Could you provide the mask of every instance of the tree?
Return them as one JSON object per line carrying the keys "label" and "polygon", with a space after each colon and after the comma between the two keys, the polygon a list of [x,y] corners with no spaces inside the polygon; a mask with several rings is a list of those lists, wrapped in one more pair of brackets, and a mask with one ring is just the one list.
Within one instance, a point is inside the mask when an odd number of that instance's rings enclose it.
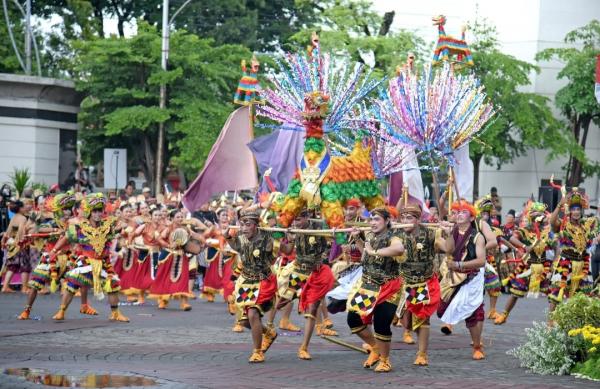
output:
{"label": "tree", "polygon": [[[171,41],[170,70],[164,71],[160,68],[161,38],[155,27],[140,21],[137,34],[130,38],[110,38],[72,42],[76,53],[74,72],[77,89],[86,94],[79,117],[83,129],[81,133],[84,144],[84,156],[89,163],[97,162],[103,147],[127,147],[131,165],[140,166],[147,178],[154,177],[157,125],[161,122],[166,123],[168,146],[166,156],[167,161],[174,156],[183,156],[175,159],[182,164],[186,173],[195,174],[203,162],[227,115],[231,110],[230,100],[239,75],[239,60],[250,57],[250,52],[241,46],[233,45],[214,46],[211,40],[201,39],[184,31],[177,31],[172,34]],[[168,110],[160,110],[158,101],[160,83],[166,83],[170,92]]]}
{"label": "tree", "polygon": [[80,30],[84,36],[89,32],[94,32],[100,37],[104,37],[103,23],[105,18],[111,17],[116,19],[118,32],[120,37],[124,37],[124,24],[133,20],[143,15],[145,9],[151,9],[156,4],[160,4],[159,0],[41,0],[34,0],[32,3],[32,13],[37,16],[47,18],[54,14],[63,16],[64,27],[68,34],[72,34],[73,31]]}
{"label": "tree", "polygon": [[594,92],[596,57],[600,51],[600,24],[599,20],[594,20],[585,26],[570,32],[564,38],[565,43],[581,47],[552,48],[541,51],[536,58],[540,60],[549,60],[556,59],[563,62],[565,66],[558,74],[558,79],[567,79],[567,84],[556,93],[555,104],[567,119],[570,127],[569,131],[577,143],[579,147],[570,153],[567,169],[566,180],[568,186],[578,186],[586,176],[600,173],[600,161],[590,161],[584,152],[587,141],[591,122],[600,125],[600,106],[595,98]]}
{"label": "tree", "polygon": [[531,148],[545,148],[550,150],[550,157],[565,154],[572,146],[574,142],[560,130],[560,124],[553,116],[548,104],[548,99],[538,94],[522,91],[530,83],[529,74],[533,71],[540,72],[536,66],[520,60],[499,51],[495,28],[491,27],[485,22],[475,22],[470,25],[470,31],[475,38],[471,45],[475,65],[472,70],[481,81],[489,98],[497,112],[485,131],[478,139],[470,144],[470,155],[474,165],[474,198],[478,198],[479,170],[482,159],[489,164],[495,163],[498,169],[504,164],[511,162]]}
{"label": "tree", "polygon": [[[424,41],[413,33],[405,30],[397,31],[390,30],[395,15],[393,11],[386,13],[382,16],[372,9],[372,2],[365,0],[327,0],[323,1],[306,1],[321,12],[313,27],[319,31],[322,50],[332,51],[336,54],[350,57],[353,61],[365,63],[373,67],[376,75],[392,74],[397,65],[404,63],[408,52],[423,53]],[[304,29],[290,38],[295,48],[310,41],[311,29]]]}
{"label": "tree", "polygon": [[[4,11],[0,5],[1,14],[0,17],[0,73],[12,73],[21,72],[22,70],[16,55],[10,39]],[[9,13],[8,17],[10,22],[11,22],[13,34],[18,50],[23,54],[24,29],[20,15],[12,7],[8,9]]]}
{"label": "tree", "polygon": [[[195,1],[188,4],[185,9],[174,21],[174,27],[185,29],[200,36],[214,39],[217,45],[226,44],[241,44],[255,51],[274,51],[292,35],[311,23],[315,16],[317,10],[308,2],[293,0],[214,0],[209,2]],[[147,3],[157,3],[153,6],[145,6],[142,18],[152,24],[160,25],[162,19],[161,0],[148,0]],[[183,0],[171,2],[171,14],[182,4]]]}

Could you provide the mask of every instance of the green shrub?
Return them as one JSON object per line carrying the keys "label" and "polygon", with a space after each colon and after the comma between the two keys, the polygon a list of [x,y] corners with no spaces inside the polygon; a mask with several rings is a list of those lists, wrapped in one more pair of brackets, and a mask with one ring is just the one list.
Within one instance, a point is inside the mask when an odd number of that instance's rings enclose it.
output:
{"label": "green shrub", "polygon": [[593,357],[582,363],[577,363],[572,370],[572,373],[576,373],[586,377],[592,378],[593,379],[600,380],[600,355],[596,355],[598,356]]}
{"label": "green shrub", "polygon": [[556,326],[550,327],[544,323],[540,323],[534,322],[532,328],[525,328],[526,342],[514,349],[508,351],[507,353],[516,357],[520,360],[520,365],[536,373],[545,375],[549,374],[560,375],[568,375],[575,362],[572,357],[576,352],[570,339],[566,332]]}
{"label": "green shrub", "polygon": [[15,167],[13,174],[9,176],[15,189],[17,193],[17,196],[21,196],[23,192],[30,182],[31,174],[28,168],[19,169]]}
{"label": "green shrub", "polygon": [[600,327],[600,299],[596,297],[589,297],[580,293],[572,297],[565,303],[558,305],[554,311],[550,314],[550,318],[564,331],[568,333],[572,329],[582,328],[586,325],[590,325],[596,327]]}

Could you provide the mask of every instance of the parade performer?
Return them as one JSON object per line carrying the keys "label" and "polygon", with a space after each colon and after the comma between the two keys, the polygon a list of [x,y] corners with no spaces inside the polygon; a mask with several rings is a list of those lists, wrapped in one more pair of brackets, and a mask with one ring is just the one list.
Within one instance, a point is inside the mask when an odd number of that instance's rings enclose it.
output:
{"label": "parade performer", "polygon": [[66,311],[74,295],[79,288],[84,287],[92,288],[96,297],[103,297],[103,291],[108,294],[111,311],[109,319],[114,321],[129,322],[128,318],[121,314],[118,307],[119,299],[118,294],[120,290],[119,277],[115,274],[110,262],[109,253],[112,239],[119,232],[115,230],[115,218],[103,216],[106,200],[101,192],[87,195],[82,204],[85,219],[81,220],[76,224],[72,224],[67,228],[66,235],[59,240],[51,251],[51,256],[56,256],[67,243],[75,244],[74,251],[78,257],[76,267],[68,272],[65,276],[67,283],[66,291],[64,292],[59,310],[53,317],[54,320],[64,320]]}
{"label": "parade performer", "polygon": [[[588,198],[576,188],[573,188],[569,193],[563,196],[559,204],[550,216],[550,224],[555,232],[560,250],[560,255],[554,265],[554,273],[551,279],[549,298],[551,311],[566,298],[573,296],[577,291],[588,294],[592,292],[593,280],[590,271],[590,258],[589,249],[593,240],[599,233],[599,227],[598,219],[594,217],[584,218],[583,213],[588,206]],[[559,215],[564,208],[562,221],[559,219]]]}
{"label": "parade performer", "polygon": [[3,285],[1,293],[14,293],[15,291],[10,287],[10,283],[14,274],[21,273],[22,289],[23,294],[27,292],[29,278],[32,268],[30,249],[31,240],[26,237],[29,229],[28,218],[32,209],[33,200],[24,198],[15,202],[13,208],[14,215],[9,224],[6,231],[2,237],[1,246],[6,252],[2,271],[0,271],[0,278],[5,270]]}
{"label": "parade performer", "polygon": [[497,300],[501,293],[502,286],[500,281],[496,263],[496,259],[494,254],[496,250],[498,237],[503,233],[499,229],[491,225],[491,218],[494,205],[490,195],[486,195],[474,203],[478,213],[477,222],[478,228],[482,233],[486,241],[486,261],[484,277],[485,280],[484,287],[489,297],[490,305],[488,319],[494,320],[497,315],[496,308]]}
{"label": "parade performer", "polygon": [[[42,253],[40,257],[40,261],[34,270],[29,285],[29,291],[27,303],[23,311],[18,318],[20,320],[26,320],[30,318],[30,312],[38,294],[45,286],[50,286],[51,292],[55,292],[58,286],[58,282],[62,280],[67,271],[72,269],[74,265],[73,257],[69,248],[65,245],[60,255],[52,256],[49,254],[55,246],[59,239],[65,232],[72,214],[72,209],[75,204],[75,196],[71,193],[66,193],[47,198],[44,206],[46,210],[50,211],[53,217],[51,219],[43,220],[37,227],[35,233],[44,237],[45,243]],[[80,313],[90,315],[97,315],[96,310],[89,305],[87,301],[87,289],[81,293],[81,302]]]}
{"label": "parade performer", "polygon": [[509,285],[510,296],[507,302],[503,313],[499,314],[494,323],[500,325],[506,322],[509,315],[519,298],[528,297],[538,298],[539,293],[548,294],[552,263],[553,259],[547,257],[547,250],[555,250],[555,244],[554,235],[545,217],[546,205],[539,202],[531,202],[526,209],[525,216],[527,220],[527,225],[514,231],[510,241],[515,247],[522,250],[523,254],[515,270],[504,283]]}
{"label": "parade performer", "polygon": [[[399,237],[395,236],[391,228],[391,218],[389,210],[384,207],[372,209],[370,222],[372,230],[365,244],[357,239],[356,243],[363,252],[362,262],[363,270],[362,276],[353,287],[348,297],[347,304],[348,315],[347,321],[352,333],[357,335],[371,347],[368,359],[362,364],[366,368],[370,368],[378,362],[374,372],[389,372],[392,368],[389,358],[391,337],[391,327],[402,292],[402,287],[399,275],[399,264],[404,258],[400,257],[404,252],[404,247]],[[352,234],[357,238],[360,233],[357,229]],[[373,324],[374,332],[368,327]]]}
{"label": "parade performer", "polygon": [[[159,208],[153,208],[150,214],[151,219],[147,223],[145,217],[133,233],[135,241],[134,246],[137,251],[135,255],[137,259],[134,263],[133,273],[131,279],[131,286],[122,293],[128,296],[134,295],[138,298],[137,303],[142,305],[145,301],[145,295],[150,289],[155,278],[159,263],[164,260],[167,254],[166,252],[161,252],[161,247],[165,247],[169,245],[161,236],[162,231],[166,228],[165,224],[161,222],[162,212]],[[142,204],[139,208],[142,209]]]}
{"label": "parade performer", "polygon": [[189,258],[184,252],[183,247],[189,239],[189,235],[183,226],[184,214],[179,210],[173,210],[171,216],[171,224],[161,232],[161,240],[169,244],[161,249],[161,262],[158,267],[155,278],[151,284],[149,298],[154,299],[158,301],[158,309],[165,309],[171,299],[180,299],[180,308],[184,311],[191,311],[192,307],[188,302],[190,296],[188,283],[189,277]]}
{"label": "parade performer", "polygon": [[206,238],[218,239],[218,246],[214,247],[208,246],[206,249],[206,262],[208,265],[205,272],[202,294],[206,301],[211,303],[215,301],[215,295],[223,293],[223,273],[224,259],[222,253],[224,246],[222,235],[228,228],[230,224],[228,209],[224,208],[218,208],[217,213],[218,223],[211,228],[206,234]]}
{"label": "parade performer", "polygon": [[264,326],[261,319],[264,314],[273,308],[273,304],[277,290],[277,280],[271,269],[273,261],[273,238],[267,233],[258,229],[260,215],[257,211],[249,210],[242,210],[240,217],[240,236],[233,236],[231,229],[225,233],[225,237],[232,248],[240,254],[240,266],[235,272],[239,275],[236,282],[235,289],[236,305],[243,311],[242,322],[245,327],[251,330],[254,349],[249,359],[250,364],[264,362],[263,337],[267,338],[267,342],[271,343],[277,335],[275,331]]}
{"label": "parade performer", "polygon": [[481,338],[485,313],[483,300],[484,292],[484,267],[486,259],[485,239],[479,231],[475,220],[477,211],[474,206],[464,200],[451,204],[452,218],[456,224],[451,230],[447,225],[442,227],[445,233],[449,235],[446,241],[446,251],[449,255],[446,261],[448,271],[440,283],[441,295],[442,300],[438,309],[438,315],[444,323],[454,325],[464,319],[471,336],[473,348],[473,360],[480,360],[485,358]]}
{"label": "parade performer", "polygon": [[[279,289],[278,293],[280,298],[277,308],[282,308],[294,299],[299,298],[298,311],[303,313],[306,319],[303,341],[297,353],[298,357],[303,360],[313,359],[308,351],[308,346],[314,330],[321,301],[333,286],[335,280],[329,266],[323,262],[328,258],[327,241],[323,235],[298,233],[289,237],[281,246],[281,251],[286,254],[291,254],[295,248],[296,257],[295,261],[289,264],[280,273],[278,281]],[[318,230],[322,226],[309,222],[309,211],[304,209],[299,214],[294,223],[294,228]]]}
{"label": "parade performer", "polygon": [[440,300],[440,288],[438,278],[434,271],[435,250],[443,251],[446,243],[440,238],[436,239],[436,230],[420,227],[420,221],[422,214],[421,205],[404,202],[399,210],[400,216],[400,223],[412,225],[405,228],[400,236],[405,250],[405,260],[400,265],[400,272],[406,297],[405,302],[406,311],[402,318],[404,328],[418,333],[418,350],[414,365],[428,366],[428,357],[427,353],[429,337],[430,317],[437,311]]}
{"label": "parade performer", "polygon": [[[119,277],[122,291],[126,291],[133,287],[137,266],[137,262],[139,251],[133,247],[134,233],[139,226],[136,217],[134,208],[129,204],[121,205],[121,232],[119,236],[117,248],[117,259],[114,267],[115,271]],[[132,302],[138,301],[136,295],[132,293],[127,297],[127,301]]]}
{"label": "parade performer", "polygon": [[[339,279],[341,274],[347,273],[349,270],[353,270],[360,265],[361,257],[361,252],[353,241],[349,233],[345,243],[339,244],[334,241],[331,248],[329,259],[332,264],[332,271],[337,280]],[[344,212],[345,224],[350,225],[361,223],[362,219],[360,218],[359,211],[362,206],[360,200],[354,198],[347,201],[345,205]],[[364,241],[364,235],[362,232],[359,238]]]}

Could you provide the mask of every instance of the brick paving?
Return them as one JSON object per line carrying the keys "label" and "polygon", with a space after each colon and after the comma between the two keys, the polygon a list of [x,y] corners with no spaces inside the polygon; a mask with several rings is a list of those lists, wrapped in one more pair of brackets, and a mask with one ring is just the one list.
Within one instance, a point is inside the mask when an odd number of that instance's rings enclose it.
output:
{"label": "brick paving", "polygon": [[[360,367],[366,356],[314,337],[310,350],[313,361],[299,361],[295,355],[302,336],[282,332],[267,354],[266,364],[252,365],[247,362],[251,347],[249,330],[239,335],[230,331],[234,319],[227,314],[224,302],[210,303],[194,300],[192,312],[177,311],[176,306],[160,312],[155,305],[122,307],[123,312],[131,318],[131,324],[113,323],[107,320],[109,309],[106,301],[92,303],[101,315],[94,317],[79,315],[77,298],[70,308],[65,322],[55,322],[50,318],[59,304],[58,296],[40,296],[31,315],[40,320],[18,321],[16,317],[25,302],[25,295],[0,295],[0,369],[25,367],[47,369],[56,374],[118,374],[137,375],[156,379],[160,388],[323,388],[360,387],[467,388],[497,387],[502,388],[557,388],[600,387],[597,383],[568,376],[538,376],[520,368],[517,360],[505,353],[521,341],[524,329],[534,321],[544,321],[546,305],[545,299],[520,301],[506,326],[495,326],[488,320],[484,329],[484,343],[487,357],[485,361],[472,361],[470,339],[464,325],[457,325],[454,335],[447,337],[440,333],[438,319],[433,320],[429,356],[431,366],[417,368],[412,365],[417,346],[399,343],[402,329],[396,329],[391,358],[395,370],[389,374],[377,374]],[[0,374],[0,388],[39,388],[47,386],[26,382],[20,378]],[[358,339],[350,335],[345,323],[345,314],[331,316],[342,339],[359,345]],[[300,325],[304,320],[294,314],[293,321]],[[497,306],[502,307],[506,299],[502,297]]]}

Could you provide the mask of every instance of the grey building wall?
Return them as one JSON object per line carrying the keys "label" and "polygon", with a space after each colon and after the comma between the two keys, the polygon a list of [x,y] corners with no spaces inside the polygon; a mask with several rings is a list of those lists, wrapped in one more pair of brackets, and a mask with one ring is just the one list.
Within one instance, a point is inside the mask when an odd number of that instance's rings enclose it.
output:
{"label": "grey building wall", "polygon": [[29,168],[34,182],[40,182],[50,185],[59,182],[59,176],[63,181],[73,169],[76,156],[75,149],[76,136],[78,128],[77,119],[81,97],[74,89],[74,84],[70,81],[10,74],[0,74],[0,151],[0,183],[11,181],[9,175],[13,173],[14,168]]}

